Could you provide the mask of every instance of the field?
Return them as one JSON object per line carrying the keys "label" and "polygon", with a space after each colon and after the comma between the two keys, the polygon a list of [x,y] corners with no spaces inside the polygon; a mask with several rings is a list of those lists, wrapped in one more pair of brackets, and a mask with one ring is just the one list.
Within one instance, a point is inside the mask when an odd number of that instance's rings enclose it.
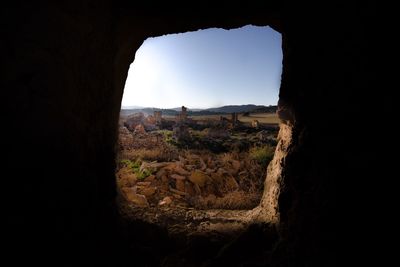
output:
{"label": "field", "polygon": [[[279,124],[279,119],[277,114],[275,113],[253,113],[255,114],[251,114],[248,116],[243,116],[243,114],[239,114],[238,118],[240,122],[247,123],[245,124],[250,123],[254,120],[258,120],[259,123],[264,124]],[[203,120],[219,120],[221,116],[226,118],[229,119],[231,118],[230,114],[225,114],[221,115],[208,115],[190,116],[188,117],[196,121]],[[175,119],[175,117],[173,116],[162,116],[166,119],[171,120]]]}
{"label": "field", "polygon": [[251,114],[248,116],[246,116],[240,115],[238,119],[242,122],[247,123],[251,123],[253,119],[254,120],[258,120],[260,122],[258,123],[267,124],[279,124],[280,121],[277,114],[275,113],[259,113],[257,114]]}

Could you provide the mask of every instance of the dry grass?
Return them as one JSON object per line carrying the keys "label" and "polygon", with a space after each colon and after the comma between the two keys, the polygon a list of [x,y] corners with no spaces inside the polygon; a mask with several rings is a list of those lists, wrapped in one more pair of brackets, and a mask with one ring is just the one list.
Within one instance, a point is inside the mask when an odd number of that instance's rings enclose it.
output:
{"label": "dry grass", "polygon": [[189,116],[189,118],[192,118],[194,120],[206,120],[219,121],[220,119],[220,117],[224,117],[228,119],[232,118],[230,114],[221,115],[223,114],[220,115],[203,115]]}
{"label": "dry grass", "polygon": [[258,120],[260,122],[258,123],[273,124],[279,124],[280,121],[277,114],[275,113],[261,113],[257,114],[250,114],[250,116],[246,116],[240,115],[238,119],[242,122],[249,123],[250,123],[254,120]]}
{"label": "dry grass", "polygon": [[142,160],[151,161],[156,161],[160,162],[167,161],[165,162],[171,161],[178,158],[178,156],[177,152],[172,150],[166,149],[160,149],[157,148],[153,149],[145,149],[125,150],[121,150],[119,158],[124,159],[129,159],[134,161],[138,159]]}
{"label": "dry grass", "polygon": [[[243,116],[241,113],[238,117],[239,121],[246,123],[250,123],[254,120],[258,120],[260,122],[258,123],[273,124],[279,124],[280,121],[277,114],[275,113],[259,113],[255,114],[250,114],[250,116]],[[194,120],[209,120],[216,121],[220,120],[220,117],[224,117],[228,119],[232,119],[230,114],[226,114],[224,115],[207,115],[193,116],[189,116]]]}
{"label": "dry grass", "polygon": [[226,164],[235,160],[239,160],[239,154],[236,152],[228,152],[230,153],[225,153],[220,156],[221,161],[225,164]]}

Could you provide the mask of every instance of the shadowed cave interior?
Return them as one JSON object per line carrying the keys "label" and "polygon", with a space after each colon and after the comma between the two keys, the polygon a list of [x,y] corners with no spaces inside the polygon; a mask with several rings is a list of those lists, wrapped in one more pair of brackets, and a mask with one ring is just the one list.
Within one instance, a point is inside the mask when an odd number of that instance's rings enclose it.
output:
{"label": "shadowed cave interior", "polygon": [[[20,1],[1,10],[3,65],[1,84],[5,123],[8,127],[4,134],[2,146],[6,155],[4,173],[13,173],[12,179],[4,179],[3,194],[6,199],[4,211],[7,227],[3,236],[6,259],[16,264],[23,261],[49,263],[59,266],[92,265],[129,266],[336,266],[336,239],[335,220],[336,182],[339,172],[333,160],[342,155],[344,132],[334,127],[336,119],[357,109],[350,100],[366,82],[355,82],[341,72],[356,73],[354,80],[372,76],[369,68],[359,68],[359,54],[368,50],[367,42],[359,42],[357,38],[346,40],[329,21],[330,13],[312,13],[308,7],[283,5],[278,0],[263,5],[244,3],[240,6],[232,3],[231,12],[221,12],[200,3],[196,8],[160,10],[149,6],[138,6],[130,1],[91,1],[31,2]],[[137,221],[125,220],[116,207],[115,161],[120,104],[129,66],[134,59],[135,52],[146,38],[214,27],[229,29],[243,26],[248,24],[271,27],[282,34],[283,68],[278,107],[278,113],[281,121],[278,146],[265,181],[266,188],[259,206],[248,212],[249,226],[238,235],[217,236],[169,236],[165,229]],[[358,53],[344,55],[338,43],[344,40]],[[362,32],[363,26],[358,22],[355,27]],[[360,33],[359,39],[367,38]]]}

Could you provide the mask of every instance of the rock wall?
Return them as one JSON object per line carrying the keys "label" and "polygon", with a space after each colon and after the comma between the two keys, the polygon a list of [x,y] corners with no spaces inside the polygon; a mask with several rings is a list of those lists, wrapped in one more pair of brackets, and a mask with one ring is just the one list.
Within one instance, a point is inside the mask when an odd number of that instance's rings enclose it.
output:
{"label": "rock wall", "polygon": [[[258,211],[261,219],[275,222],[280,235],[269,262],[270,266],[335,266],[336,241],[335,219],[336,215],[336,181],[341,175],[336,164],[344,145],[345,132],[336,126],[344,117],[355,113],[354,98],[362,88],[368,88],[368,79],[372,79],[372,70],[364,67],[364,58],[369,47],[363,40],[368,38],[363,23],[373,11],[371,7],[364,7],[363,12],[348,12],[356,19],[339,21],[324,8],[314,13],[315,7],[280,5],[277,1],[266,6],[251,4],[231,4],[230,11],[221,11],[206,3],[168,13],[166,8],[155,10],[153,6],[139,6],[131,1],[81,1],[16,1],[0,10],[2,66],[1,93],[3,125],[1,145],[5,158],[2,179],[3,213],[7,225],[1,238],[7,245],[5,253],[15,263],[22,260],[46,262],[56,258],[56,265],[84,263],[122,263],[128,258],[120,256],[128,250],[122,240],[127,233],[120,227],[114,203],[115,194],[114,161],[118,116],[127,72],[135,52],[147,37],[213,27],[234,28],[248,24],[270,25],[283,34],[284,65],[279,104],[279,114],[282,120],[281,139],[266,182],[266,191]],[[346,53],[344,42],[351,46],[356,53]],[[129,251],[129,260],[135,257],[135,249]],[[138,224],[132,233],[140,233]],[[347,26],[356,21],[356,27]]]}

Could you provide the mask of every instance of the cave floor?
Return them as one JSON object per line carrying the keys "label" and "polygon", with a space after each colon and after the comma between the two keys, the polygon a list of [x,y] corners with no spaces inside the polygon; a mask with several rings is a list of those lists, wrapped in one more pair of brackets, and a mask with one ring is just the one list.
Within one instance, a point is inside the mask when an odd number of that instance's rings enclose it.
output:
{"label": "cave floor", "polygon": [[172,266],[176,267],[185,266],[237,266],[233,264],[245,259],[252,263],[266,265],[270,248],[277,241],[277,235],[275,225],[258,219],[259,207],[252,210],[225,210],[221,209],[203,210],[177,205],[172,206],[138,207],[120,197],[119,211],[123,224],[122,231],[126,247],[131,249],[122,254],[130,260],[130,255],[136,254],[134,261],[137,266],[160,266],[167,267]]}
{"label": "cave floor", "polygon": [[187,235],[185,236],[196,235],[217,236],[230,235],[241,232],[251,223],[254,213],[250,210],[229,210],[219,209],[201,210],[185,206],[181,206],[151,207],[146,208],[138,207],[128,202],[120,200],[120,212],[123,218],[135,221],[139,220],[151,224],[156,225],[167,230],[169,235]]}

